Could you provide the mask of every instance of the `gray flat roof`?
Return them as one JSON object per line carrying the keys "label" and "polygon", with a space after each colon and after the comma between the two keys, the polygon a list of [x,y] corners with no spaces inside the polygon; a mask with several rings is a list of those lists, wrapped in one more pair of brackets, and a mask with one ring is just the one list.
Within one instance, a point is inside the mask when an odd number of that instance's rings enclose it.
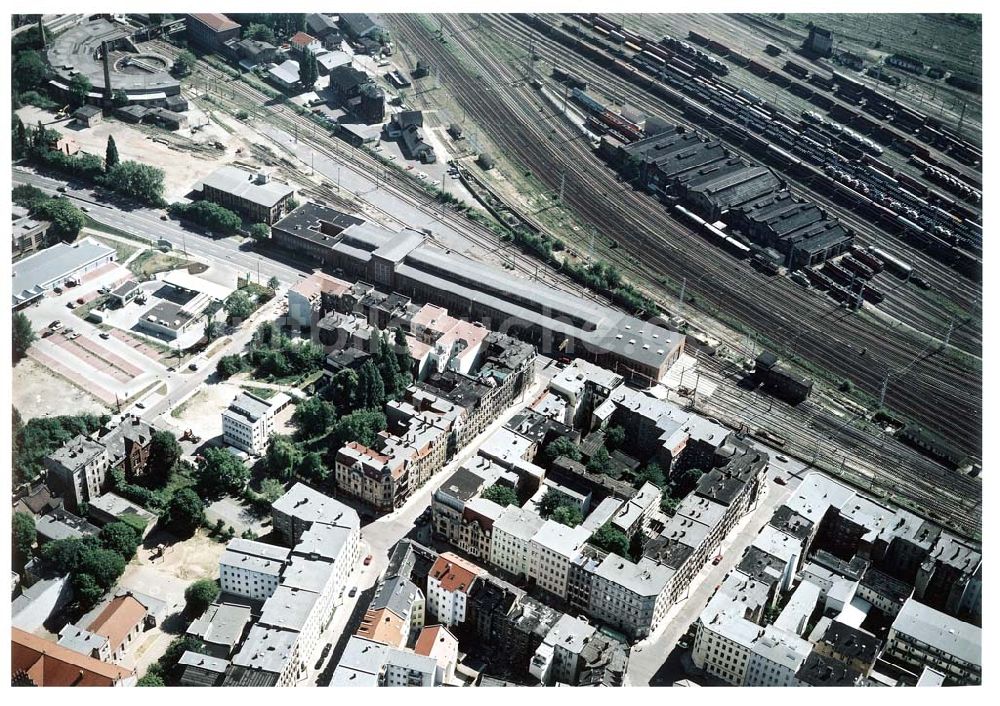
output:
{"label": "gray flat roof", "polygon": [[268,208],[275,206],[283,199],[294,193],[294,189],[286,184],[279,183],[269,179],[265,184],[254,183],[256,175],[241,169],[231,166],[223,166],[203,179],[203,185],[211,187]]}
{"label": "gray flat roof", "polygon": [[178,663],[185,666],[191,666],[203,669],[220,674],[224,673],[230,664],[228,660],[213,657],[191,651],[185,651]]}
{"label": "gray flat roof", "polygon": [[[336,525],[318,521],[313,523],[309,529],[302,533],[299,542],[293,549],[293,554],[301,556],[314,556],[334,562],[344,550],[350,536],[360,525],[347,523]],[[348,514],[347,519],[352,518]]]}
{"label": "gray flat roof", "polygon": [[632,593],[642,596],[656,596],[662,592],[675,571],[644,557],[637,563],[610,553],[597,568],[595,574],[609,581],[622,586]]}
{"label": "gray flat roof", "polygon": [[328,497],[301,483],[297,483],[280,498],[272,504],[273,510],[296,517],[307,522],[320,522],[345,526],[360,526],[360,520],[355,510],[336,500]]}
{"label": "gray flat roof", "polygon": [[285,569],[281,577],[282,586],[318,593],[322,593],[333,572],[332,564],[322,561],[315,561],[296,555]]}
{"label": "gray flat roof", "polygon": [[343,669],[352,670],[361,674],[378,675],[388,660],[389,646],[369,639],[353,635],[348,641],[337,667],[335,674]]}
{"label": "gray flat roof", "polygon": [[319,598],[319,594],[306,590],[280,585],[271,596],[264,603],[259,624],[295,631],[301,631]]}
{"label": "gray flat roof", "polygon": [[266,672],[280,673],[284,670],[292,656],[294,648],[299,638],[300,633],[276,628],[271,628],[258,624],[252,628],[240,650],[232,659],[232,664],[245,667],[249,667]]}
{"label": "gray flat roof", "polygon": [[60,243],[35,253],[12,264],[12,293],[16,295],[20,291],[38,286],[46,288],[53,283],[66,278],[78,270],[98,260],[110,255],[114,256],[114,250],[91,238],[85,237],[72,244]]}
{"label": "gray flat roof", "polygon": [[196,620],[189,627],[186,633],[199,637],[205,642],[233,647],[239,642],[247,625],[251,619],[251,610],[249,606],[224,603],[212,605]]}
{"label": "gray flat roof", "polygon": [[893,630],[911,637],[968,663],[982,667],[982,629],[941,612],[910,598],[904,604],[892,625]]}

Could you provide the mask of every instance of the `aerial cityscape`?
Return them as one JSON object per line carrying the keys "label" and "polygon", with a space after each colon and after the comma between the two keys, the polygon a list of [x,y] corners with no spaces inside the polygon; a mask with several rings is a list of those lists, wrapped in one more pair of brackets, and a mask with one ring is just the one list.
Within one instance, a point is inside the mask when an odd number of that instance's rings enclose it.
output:
{"label": "aerial cityscape", "polygon": [[982,686],[983,369],[982,16],[974,14],[446,14],[317,13],[11,14],[12,267],[11,686],[240,687],[863,687]]}

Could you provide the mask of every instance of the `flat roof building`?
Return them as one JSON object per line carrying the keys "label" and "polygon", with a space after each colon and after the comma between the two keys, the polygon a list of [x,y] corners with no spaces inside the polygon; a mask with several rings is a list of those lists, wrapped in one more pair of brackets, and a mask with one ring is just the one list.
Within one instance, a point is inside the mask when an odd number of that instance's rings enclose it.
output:
{"label": "flat roof building", "polygon": [[46,291],[64,284],[117,259],[115,250],[89,237],[85,237],[73,243],[58,243],[14,263],[12,267],[12,306],[16,309],[40,298]]}
{"label": "flat roof building", "polygon": [[235,211],[252,222],[262,222],[269,225],[274,223],[286,212],[288,204],[294,193],[294,189],[286,184],[273,181],[265,174],[261,172],[254,174],[232,166],[223,166],[205,178],[202,183],[202,198]]}

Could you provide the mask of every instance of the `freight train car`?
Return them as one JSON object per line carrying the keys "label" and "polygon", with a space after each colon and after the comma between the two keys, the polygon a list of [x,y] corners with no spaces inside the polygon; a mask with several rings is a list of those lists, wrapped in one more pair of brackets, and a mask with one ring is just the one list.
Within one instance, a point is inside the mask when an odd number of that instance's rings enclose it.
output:
{"label": "freight train car", "polygon": [[579,89],[585,91],[589,84],[584,80],[580,79],[558,67],[553,67],[552,71],[552,75],[555,80],[559,82],[564,83],[570,87]]}
{"label": "freight train car", "polygon": [[876,247],[870,247],[869,252],[883,262],[887,271],[902,279],[909,279],[913,272],[912,266],[883,250]]}

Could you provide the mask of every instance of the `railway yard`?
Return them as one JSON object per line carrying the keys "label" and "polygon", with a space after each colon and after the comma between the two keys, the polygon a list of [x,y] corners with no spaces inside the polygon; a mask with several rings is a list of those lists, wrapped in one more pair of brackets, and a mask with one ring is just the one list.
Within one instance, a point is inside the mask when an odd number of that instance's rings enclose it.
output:
{"label": "railway yard", "polygon": [[[981,183],[977,126],[968,120],[958,133],[942,119],[936,128],[908,126],[913,107],[897,102],[893,119],[869,117],[886,107],[862,96],[868,84],[851,85],[840,67],[824,70],[787,50],[777,58],[739,38],[737,52],[751,52],[759,75],[783,74],[786,62],[810,66],[806,74],[844,77],[836,93],[816,89],[812,103],[787,89],[800,81],[776,79],[743,83],[745,57],[720,51],[720,39],[734,35],[722,26],[701,26],[693,36],[663,37],[657,16],[628,17],[631,37],[621,33],[623,17],[603,19],[612,29],[598,32],[597,16],[395,16],[387,19],[400,45],[396,62],[426,61],[435,68],[435,89],[416,91],[412,100],[418,107],[467,116],[481,131],[481,147],[501,156],[508,175],[523,171],[550,193],[562,193],[561,207],[579,225],[554,234],[575,250],[610,261],[663,307],[722,341],[733,356],[699,355],[704,372],[732,385],[735,394],[692,402],[721,417],[758,420],[800,456],[898,500],[904,497],[974,533],[981,516],[979,479],[933,461],[883,431],[901,418],[926,427],[967,459],[978,460],[981,441]],[[568,114],[588,112],[568,99],[570,89],[581,88],[614,116],[604,118],[604,132],[626,145],[642,134],[629,135],[622,108],[720,140],[730,153],[774,169],[797,197],[816,204],[854,232],[852,251],[840,263],[805,269],[812,291],[803,291],[801,280],[762,272],[710,243],[662,203],[616,174],[594,150],[600,133],[591,119],[585,132]],[[828,382],[862,394],[791,407],[738,391],[739,362],[764,345]],[[642,64],[642,52],[655,43],[663,56],[696,55],[704,70],[685,84],[679,74]],[[737,95],[741,89],[753,97],[724,106],[718,96]],[[737,105],[760,108],[761,116],[738,110]],[[574,106],[565,115],[553,95]],[[882,399],[889,415],[873,415]],[[718,22],[740,24],[728,16]]]}

